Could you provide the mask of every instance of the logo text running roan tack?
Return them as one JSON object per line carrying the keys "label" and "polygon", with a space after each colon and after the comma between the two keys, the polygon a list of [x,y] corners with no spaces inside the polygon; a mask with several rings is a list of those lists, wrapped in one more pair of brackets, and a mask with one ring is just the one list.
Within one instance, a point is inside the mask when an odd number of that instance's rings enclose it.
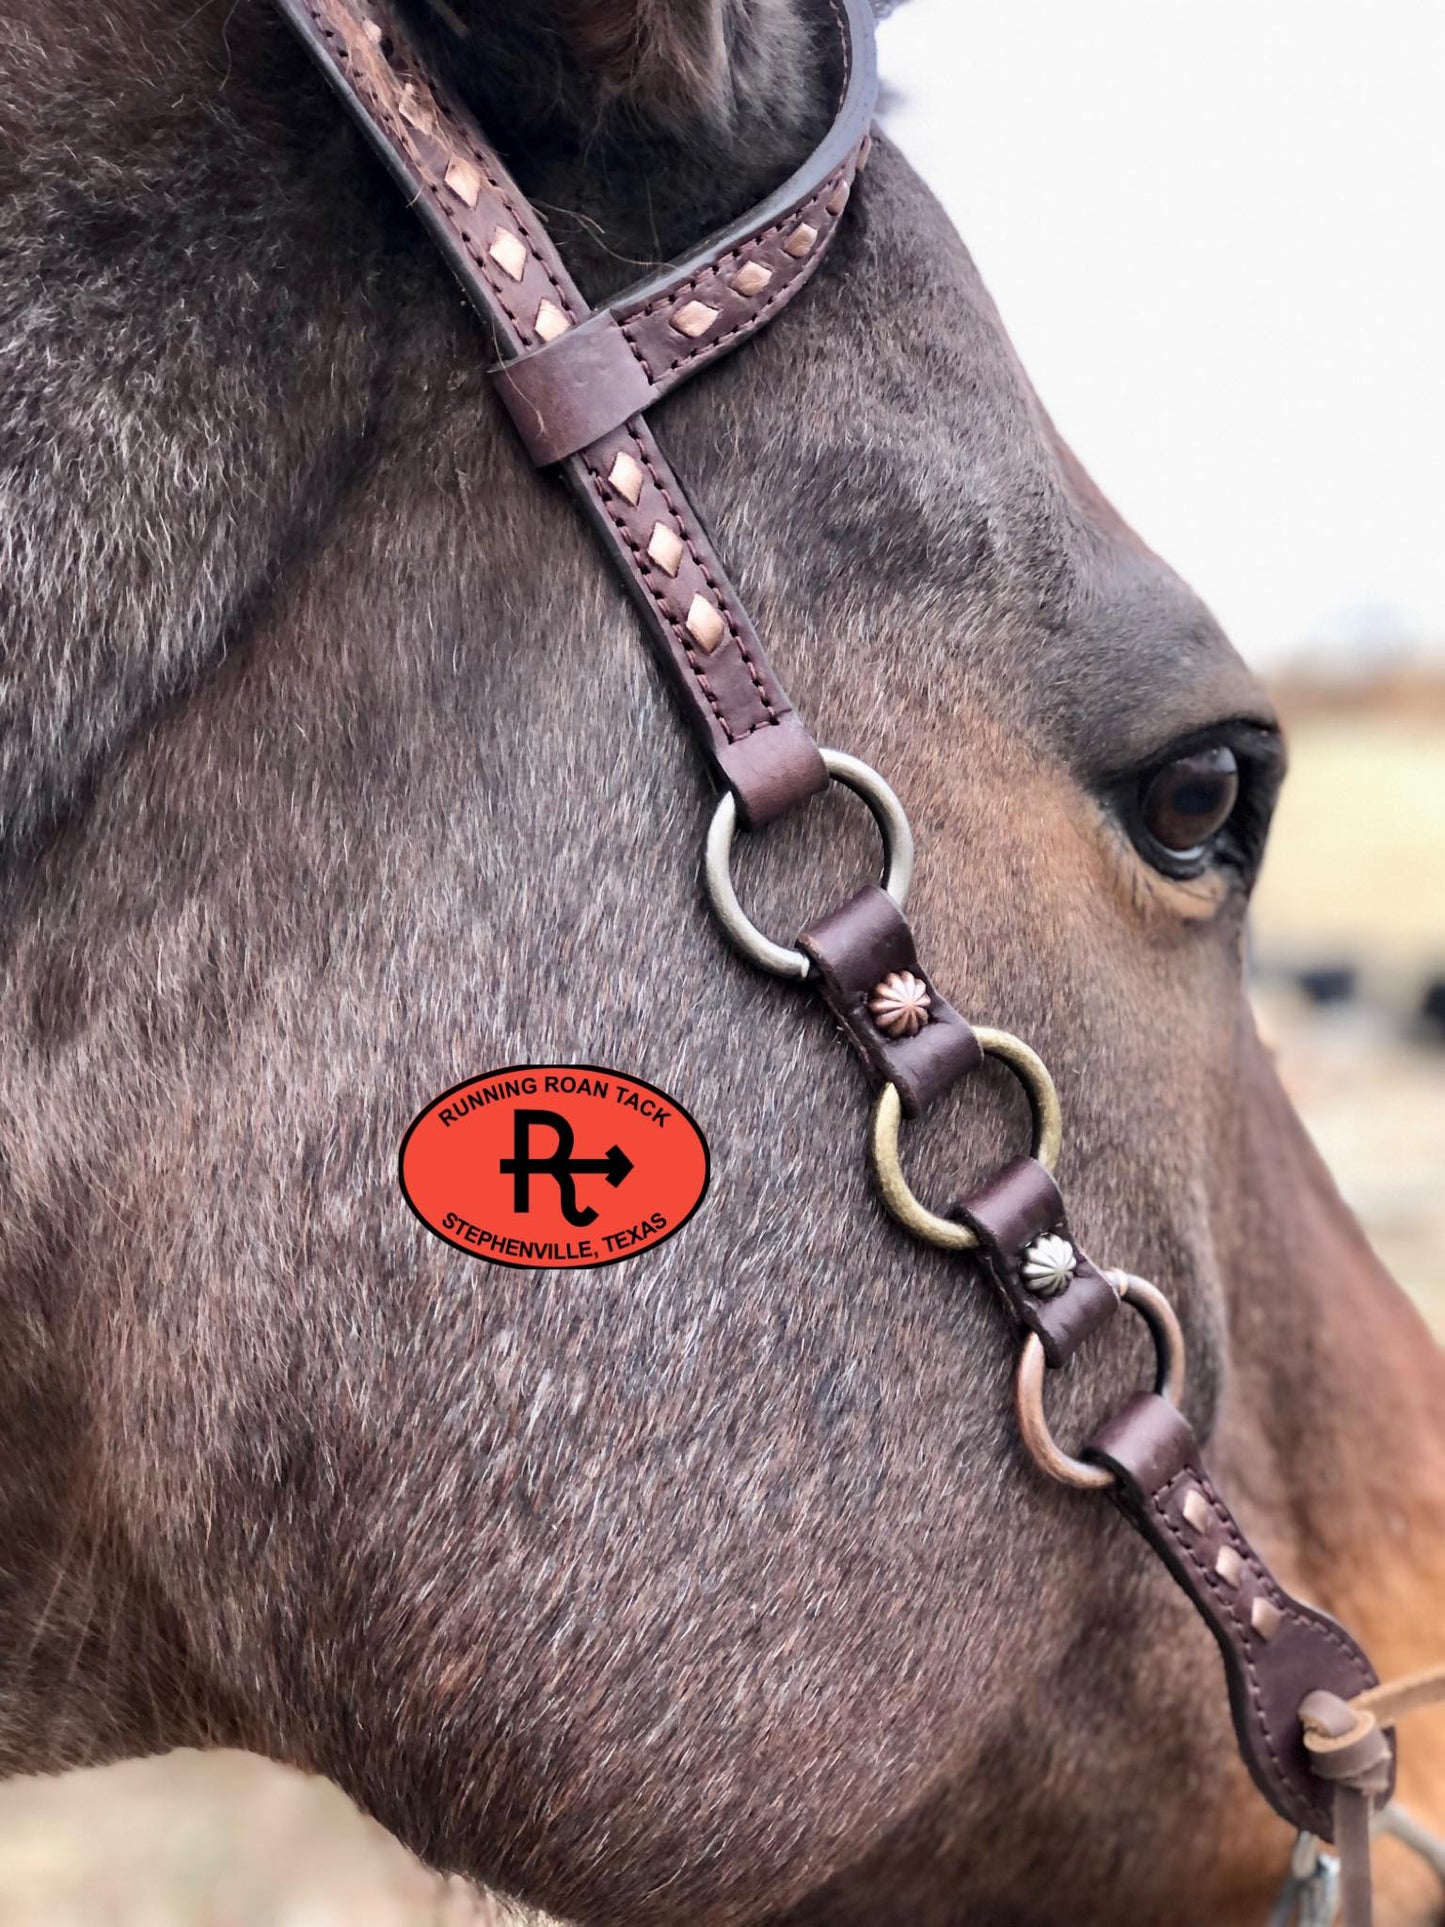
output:
{"label": "logo text running roan tack", "polygon": [[670,1237],[698,1209],[706,1190],[710,1170],[706,1140],[688,1112],[666,1093],[631,1076],[596,1066],[512,1066],[464,1081],[432,1101],[411,1124],[400,1149],[400,1181],[406,1201],[431,1232],[465,1252],[497,1263],[530,1268],[599,1266],[638,1254]]}

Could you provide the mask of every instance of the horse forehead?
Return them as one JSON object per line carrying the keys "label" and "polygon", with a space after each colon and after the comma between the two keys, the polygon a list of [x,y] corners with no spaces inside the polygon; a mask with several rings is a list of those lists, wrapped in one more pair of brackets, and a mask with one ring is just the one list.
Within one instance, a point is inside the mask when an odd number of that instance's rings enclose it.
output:
{"label": "horse forehead", "polygon": [[856,234],[810,292],[810,304],[745,356],[704,463],[704,482],[722,495],[757,578],[802,605],[803,617],[854,615],[860,630],[906,648],[937,692],[985,675],[997,707],[1057,735],[1071,755],[1113,764],[1226,717],[1272,719],[1267,699],[1202,601],[1122,518],[1062,439],[1031,385],[975,264],[942,209],[903,159],[883,143],[869,169]]}
{"label": "horse forehead", "polygon": [[[903,636],[940,689],[984,674],[999,708],[1044,726],[1083,762],[1118,766],[1178,735],[1232,716],[1272,722],[1268,699],[1200,598],[1120,515],[1049,420],[963,240],[900,155],[884,147],[868,176],[862,231],[842,273],[821,286],[812,335],[784,378],[782,414],[791,432],[771,440],[778,490],[788,498],[786,567],[823,608],[848,598],[868,608],[882,636]],[[756,404],[777,429],[776,365],[761,369]],[[807,403],[809,384],[826,398]]]}

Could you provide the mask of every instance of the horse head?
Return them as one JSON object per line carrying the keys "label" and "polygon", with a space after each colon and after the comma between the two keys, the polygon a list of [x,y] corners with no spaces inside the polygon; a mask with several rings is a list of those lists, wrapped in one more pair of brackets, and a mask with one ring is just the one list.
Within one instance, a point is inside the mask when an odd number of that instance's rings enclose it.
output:
{"label": "horse head", "polygon": [[[1007,1417],[1015,1340],[968,1262],[909,1240],[880,1209],[866,1168],[864,1095],[826,1014],[746,967],[709,920],[697,869],[708,798],[624,601],[553,481],[531,470],[487,383],[488,339],[271,11],[121,0],[104,14],[24,0],[2,50],[7,506],[0,1345],[0,1761],[21,1770],[187,1743],[235,1743],[330,1774],[419,1852],[578,1918],[622,1921],[1207,1922],[1263,1919],[1290,1844],[1235,1762],[1215,1652],[1190,1609],[1109,1508],[1041,1478]],[[1114,512],[1049,422],[964,247],[905,162],[880,140],[828,261],[787,316],[655,412],[802,714],[890,777],[921,838],[911,910],[937,980],[969,1018],[1024,1036],[1052,1068],[1068,1123],[1058,1172],[1086,1247],[1169,1292],[1190,1348],[1187,1414],[1280,1575],[1352,1625],[1384,1671],[1425,1661],[1445,1566],[1441,1359],[1354,1226],[1285,1098],[1245,997],[1245,915],[1285,759],[1271,703],[1200,602]],[[830,113],[805,0],[417,0],[412,27],[492,135],[590,298],[607,294],[757,200],[803,155]],[[521,1059],[611,1065],[677,1093],[712,1141],[712,1192],[681,1235],[608,1270],[482,1267],[423,1232],[394,1185],[396,1143],[422,1102],[468,1073]],[[790,933],[867,878],[874,856],[856,804],[834,794],[747,841],[738,882],[760,927]],[[955,1196],[1011,1155],[1028,1123],[1016,1085],[998,1069],[974,1077],[905,1143],[917,1194]],[[1139,1382],[1145,1354],[1113,1333],[1050,1386],[1051,1424],[1073,1442]],[[1424,1921],[1428,1903],[1401,1873],[1391,1920]],[[1428,1815],[1429,1752],[1417,1748],[1404,1795]]]}

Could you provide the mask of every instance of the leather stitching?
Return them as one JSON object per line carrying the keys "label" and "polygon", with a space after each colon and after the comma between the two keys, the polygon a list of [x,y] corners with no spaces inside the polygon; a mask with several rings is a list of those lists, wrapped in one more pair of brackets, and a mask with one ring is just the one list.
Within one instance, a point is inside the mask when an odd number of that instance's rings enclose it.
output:
{"label": "leather stitching", "polygon": [[846,172],[846,165],[774,225],[745,239],[732,252],[719,257],[687,282],[665,291],[621,323],[622,332],[653,385],[678,374],[694,363],[720,353],[728,345],[759,328],[772,312],[798,292],[821,264],[837,228],[838,217],[820,216],[824,223],[817,246],[772,293],[723,334],[695,344],[674,357],[670,356],[661,372],[655,372],[644,348],[633,338],[632,329],[722,276],[727,266],[787,228],[837,186]]}
{"label": "leather stitching", "polygon": [[[1281,1785],[1293,1788],[1279,1755],[1276,1739],[1266,1713],[1256,1669],[1244,1643],[1245,1628],[1236,1608],[1237,1595],[1231,1594],[1215,1572],[1201,1561],[1195,1549],[1186,1542],[1178,1524],[1167,1511],[1167,1500],[1181,1479],[1188,1478],[1191,1484],[1197,1482],[1195,1475],[1187,1470],[1174,1478],[1151,1499],[1151,1504],[1166,1535],[1197,1574],[1224,1614],[1239,1629],[1240,1639],[1237,1648],[1245,1668],[1247,1688],[1275,1775]],[[1324,1808],[1312,1800],[1309,1807],[1313,1815],[1323,1817]]]}
{"label": "leather stitching", "polygon": [[[1251,1570],[1262,1590],[1267,1590],[1282,1606],[1286,1616],[1307,1627],[1333,1645],[1354,1664],[1362,1679],[1373,1676],[1352,1641],[1338,1628],[1325,1623],[1275,1581],[1250,1543],[1202,1466],[1193,1476],[1205,1493],[1229,1539]],[[1190,1474],[1179,1474],[1173,1484]]]}
{"label": "leather stitching", "polygon": [[[625,518],[617,511],[600,468],[584,455],[582,459],[593,482],[594,491],[605,512],[625,543],[629,564],[652,598],[707,699],[718,724],[729,744],[738,740],[721,707],[695,652],[689,635],[684,626],[666,606],[665,596],[653,579],[653,567]],[[646,463],[645,452],[636,438],[629,437],[627,447]]]}
{"label": "leather stitching", "polygon": [[[537,217],[499,170],[498,162],[464,111],[440,92],[402,38],[393,43],[365,33],[350,0],[298,0],[312,30],[344,72],[344,88],[371,121],[414,199],[422,196],[466,261],[473,291],[512,350],[533,348],[539,342],[530,306],[544,284],[574,327],[591,313],[566,276]],[[739,652],[762,716],[733,723],[699,652],[667,585],[595,459],[580,450],[581,472],[601,505],[625,572],[647,590],[647,603],[679,669],[684,663],[718,732],[729,746],[780,723],[791,713],[746,616],[700,532],[693,533],[694,513],[644,426],[639,425],[619,444],[641,463]],[[831,243],[839,222],[823,205],[859,166],[867,135],[822,181],[805,191],[786,214],[747,235],[698,270],[685,283],[668,288],[627,318],[634,326],[728,271],[745,255],[806,218],[819,228],[818,243],[786,272],[781,261],[766,299],[716,339],[689,345],[664,367],[663,386],[754,332],[811,277]],[[513,280],[485,250],[482,229],[489,220],[505,218],[527,253],[520,280]],[[477,170],[482,186],[482,205],[454,206],[440,174],[463,156]],[[852,85],[852,50],[841,0],[828,0],[840,46],[840,108]],[[628,346],[654,388],[659,386],[644,352],[626,335]],[[413,97],[425,106],[414,131],[408,117]],[[741,688],[733,707],[744,706]]]}
{"label": "leather stitching", "polygon": [[[628,336],[628,328],[635,322],[651,316],[696,290],[706,278],[719,275],[727,264],[738,260],[745,250],[759,246],[832,191],[853,167],[856,178],[858,159],[871,136],[866,130],[855,151],[824,183],[794,205],[792,210],[770,228],[752,234],[723,256],[717,257],[688,283],[662,291],[643,307],[629,314],[621,326],[651,383],[658,381],[643,350]],[[829,215],[817,249],[753,315],[713,341],[700,344],[669,365],[674,372],[716,352],[752,328],[760,325],[774,307],[800,288],[820,264],[840,217]],[[852,49],[840,0],[827,0],[839,41],[841,74],[835,112],[840,110],[846,99],[852,77]]]}
{"label": "leather stitching", "polygon": [[[481,171],[486,182],[516,224],[520,235],[527,241],[530,255],[541,269],[570,319],[575,323],[587,313],[576,291],[564,285],[550,265],[529,212],[519,208],[504,186],[493,177],[488,157],[479,143],[453,113],[447,103],[433,93],[433,98],[441,115],[465,143],[468,154]],[[459,223],[438,189],[428,182],[429,188],[440,210],[465,242]],[[488,273],[489,284],[495,282],[495,273]],[[535,332],[529,323],[522,323],[529,332]],[[467,243],[469,255],[474,252]]]}
{"label": "leather stitching", "polygon": [[[379,120],[417,170],[423,189],[484,277],[491,292],[521,338],[535,339],[535,327],[514,308],[512,292],[503,283],[495,263],[477,248],[422,161],[412,153],[394,108],[380,96],[369,78],[354,67],[347,42],[322,15],[312,0],[303,1],[319,34],[333,45],[347,69],[348,84],[370,102]],[[538,243],[534,226],[494,176],[485,153],[437,94],[426,74],[408,64],[402,66],[378,48],[381,58],[400,84],[423,87],[436,113],[461,139],[489,189],[513,221],[527,247],[529,259],[536,262],[573,323],[580,317],[577,297],[561,284]]]}
{"label": "leather stitching", "polygon": [[718,601],[719,608],[738,647],[763,707],[769,724],[776,724],[780,719],[773,706],[755,660],[748,647],[726,590],[717,581],[704,556],[693,542],[683,512],[673,500],[666,483],[659,474],[650,455],[638,442],[647,471],[679,526],[679,531],[691,557]]}
{"label": "leather stitching", "polygon": [[[624,318],[616,310],[600,309],[582,317],[587,322],[612,313],[627,347],[653,391],[642,405],[647,406],[667,393],[698,366],[702,366],[759,330],[779,308],[788,303],[818,271],[836,236],[841,217],[827,214],[826,200],[846,178],[857,151],[777,222],[746,237],[734,248],[697,271],[690,280],[670,286]],[[725,286],[725,272],[729,265],[791,226],[806,213],[819,223],[819,241],[806,258],[791,265],[785,278],[754,306]],[[670,345],[656,362],[634,332],[692,294],[701,292],[718,299],[725,295],[744,304],[741,318],[719,335],[674,349]],[[463,240],[471,257],[483,265],[464,235]]]}
{"label": "leather stitching", "polygon": [[[652,566],[624,517],[618,514],[599,468],[583,457],[599,500],[625,543],[628,564],[643,583],[676,642],[729,744],[782,720],[740,627],[732,601],[695,543],[683,515],[648,452],[635,437],[628,439],[674,518],[690,559],[709,587],[741,655],[766,717],[742,730],[734,729],[716,696],[683,621],[669,609]],[[519,334],[530,338],[535,331],[514,307],[512,291],[503,286],[496,266],[477,247],[400,130],[397,115],[364,73],[354,69],[345,40],[322,16],[313,0],[304,1],[318,32],[333,45],[348,67],[348,83],[368,100],[379,119],[419,171],[424,191],[483,275],[490,291]],[[494,196],[508,214],[571,319],[578,319],[577,301],[558,280],[535,241],[532,226],[493,175],[484,152],[437,94],[425,75],[382,54],[382,58],[399,83],[423,86],[435,112],[461,141]],[[792,276],[780,294],[798,287],[800,276]],[[629,342],[648,374],[646,358]],[[787,220],[768,231],[778,232]]]}
{"label": "leather stitching", "polygon": [[[1265,1709],[1257,1668],[1247,1640],[1251,1630],[1244,1617],[1240,1589],[1227,1587],[1216,1571],[1201,1560],[1195,1547],[1184,1537],[1179,1522],[1168,1509],[1181,1482],[1199,1486],[1205,1495],[1217,1524],[1248,1570],[1257,1590],[1270,1598],[1286,1617],[1337,1648],[1351,1663],[1364,1686],[1372,1678],[1353,1645],[1339,1632],[1308,1612],[1272,1579],[1202,1468],[1185,1467],[1152,1495],[1149,1502],[1163,1530],[1239,1634],[1236,1650],[1241,1660],[1256,1718],[1279,1784],[1298,1795],[1298,1786],[1281,1761],[1276,1738]],[[1329,1828],[1329,1803],[1320,1797],[1308,1802],[1314,1817]]]}
{"label": "leather stitching", "polygon": [[766,713],[764,719],[739,730],[729,720],[711,686],[683,621],[668,608],[664,591],[657,586],[654,567],[638,539],[612,499],[601,468],[585,453],[581,456],[600,504],[626,543],[630,565],[648,591],[699,684],[729,745],[782,721],[736,619],[731,598],[708,565],[651,456],[638,437],[629,435],[623,446],[640,461],[679,527],[678,531],[691,561],[711,588]]}

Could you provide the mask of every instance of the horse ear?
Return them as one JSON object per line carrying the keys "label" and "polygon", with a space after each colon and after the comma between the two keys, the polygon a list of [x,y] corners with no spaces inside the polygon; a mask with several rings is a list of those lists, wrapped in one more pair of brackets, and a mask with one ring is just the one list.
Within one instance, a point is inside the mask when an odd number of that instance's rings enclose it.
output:
{"label": "horse ear", "polygon": [[413,17],[446,35],[446,53],[491,130],[520,143],[540,125],[572,125],[586,139],[615,114],[653,131],[686,136],[700,162],[708,157],[706,145],[690,139],[702,122],[722,133],[746,130],[750,152],[789,142],[787,131],[805,111],[818,63],[809,59],[809,0],[421,0]]}
{"label": "horse ear", "polygon": [[701,118],[726,117],[729,103],[728,0],[564,0],[560,8],[564,32],[578,61],[591,73],[607,96],[633,106],[650,119],[676,124]]}

